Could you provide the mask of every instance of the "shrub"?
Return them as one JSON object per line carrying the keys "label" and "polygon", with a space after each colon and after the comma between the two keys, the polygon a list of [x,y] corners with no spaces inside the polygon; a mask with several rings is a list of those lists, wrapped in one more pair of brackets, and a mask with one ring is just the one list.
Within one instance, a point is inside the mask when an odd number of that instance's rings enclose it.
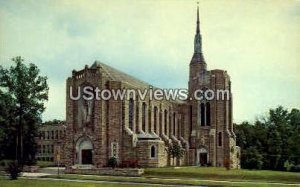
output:
{"label": "shrub", "polygon": [[7,172],[10,176],[10,179],[13,180],[17,180],[18,177],[20,172],[21,172],[21,169],[20,169],[17,161],[12,161],[14,162],[10,162],[8,165]]}
{"label": "shrub", "polygon": [[263,165],[263,157],[259,152],[256,147],[253,147],[253,146],[246,149],[242,150],[242,159],[241,165],[242,163],[242,168],[251,169],[261,169]]}
{"label": "shrub", "polygon": [[33,159],[32,159],[25,161],[24,164],[30,166],[36,165],[37,164],[37,160]]}
{"label": "shrub", "polygon": [[291,169],[294,165],[293,163],[290,163],[287,159],[284,163],[284,169],[285,167],[286,171],[290,171]]}
{"label": "shrub", "polygon": [[230,160],[227,158],[225,158],[224,161],[224,167],[227,169],[225,170],[230,170]]}
{"label": "shrub", "polygon": [[117,165],[118,163],[116,157],[111,157],[108,161],[108,166],[113,168],[114,169]]}
{"label": "shrub", "polygon": [[300,165],[293,165],[290,169],[291,172],[300,172]]}
{"label": "shrub", "polygon": [[10,163],[14,160],[1,160],[0,163],[0,170],[4,171],[5,170],[6,170],[9,164]]}
{"label": "shrub", "polygon": [[49,167],[58,166],[56,165],[55,164],[55,163],[51,161],[37,161],[36,165],[42,167],[40,168]]}
{"label": "shrub", "polygon": [[212,165],[211,161],[210,163],[209,161],[207,164],[207,167],[211,167]]}

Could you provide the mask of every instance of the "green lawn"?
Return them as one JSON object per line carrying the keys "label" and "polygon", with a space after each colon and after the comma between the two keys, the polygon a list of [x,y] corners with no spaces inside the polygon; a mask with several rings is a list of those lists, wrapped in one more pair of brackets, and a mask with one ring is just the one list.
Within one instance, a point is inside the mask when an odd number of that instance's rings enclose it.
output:
{"label": "green lawn", "polygon": [[161,177],[172,178],[178,178],[178,177],[182,178],[205,179],[219,180],[242,181],[259,181],[269,182],[292,183],[300,183],[300,173],[290,172],[273,171],[265,170],[247,170],[243,169],[237,170],[226,170],[225,168],[203,167],[202,168],[198,167],[181,167],[179,168],[149,168],[145,169],[145,176],[150,177],[156,177],[163,178]]}
{"label": "green lawn", "polygon": [[44,167],[48,167],[53,166],[56,164],[54,162],[50,161],[37,161],[36,165],[42,167],[43,168]]}
{"label": "green lawn", "polygon": [[[156,179],[141,177],[131,177],[111,176],[103,176],[89,175],[81,176],[83,175],[69,174],[65,174],[60,176],[61,179],[78,179],[85,180],[104,181],[123,182],[132,182],[139,183],[158,184],[163,184],[190,185],[201,185],[220,186],[228,186],[228,183],[224,183],[220,184],[220,183],[209,182],[205,182],[194,180],[186,179],[188,180],[176,180],[160,179]],[[57,178],[57,176],[55,175],[51,175],[49,176],[45,176],[45,178]],[[237,186],[239,185],[234,185]]]}
{"label": "green lawn", "polygon": [[139,187],[143,187],[143,185],[134,185],[120,184],[116,184],[104,183],[98,184],[91,182],[83,182],[85,183],[80,182],[76,182],[58,181],[51,181],[37,180],[25,179],[11,180],[4,178],[0,178],[0,187],[105,187],[119,187],[117,186],[126,187],[136,186]]}
{"label": "green lawn", "polygon": [[[246,186],[250,187],[265,186],[288,186],[288,184],[300,184],[300,174],[298,173],[281,172],[273,171],[262,171],[240,170],[227,170],[220,168],[208,168],[184,167],[182,168],[151,168],[145,169],[145,175],[141,177],[132,177],[110,176],[83,175],[69,174],[62,175],[59,177],[66,179],[77,179],[88,180],[107,181],[130,182],[144,183],[157,184],[166,184],[189,185],[198,185],[221,186]],[[56,178],[56,175],[52,175],[50,176],[46,176],[46,178]],[[272,181],[272,184],[268,183]],[[274,184],[279,183],[281,184]]]}
{"label": "green lawn", "polygon": [[[105,185],[105,186],[109,185],[105,183],[97,184],[93,183],[93,181],[102,181],[125,182],[130,182],[141,183],[133,186],[143,186],[142,183],[157,184],[166,184],[189,185],[227,186],[243,186],[247,187],[268,186],[291,186],[288,184],[294,184],[294,186],[300,186],[300,177],[300,173],[272,171],[258,170],[228,170],[221,168],[216,168],[210,167],[206,168],[194,167],[183,167],[179,168],[149,168],[145,169],[145,174],[141,177],[132,177],[110,176],[85,175],[67,174],[60,175],[60,179],[79,180],[84,180],[89,183],[81,183],[74,181],[63,182],[55,181],[44,181],[25,179],[21,179],[17,181],[13,181],[5,180],[0,178],[0,186],[5,187],[9,186],[16,187],[38,187],[36,186],[48,187],[50,183],[51,186],[60,187],[79,186],[96,187]],[[44,177],[44,179],[51,178],[57,178],[57,174]],[[111,186],[120,186],[113,184],[108,184]]]}

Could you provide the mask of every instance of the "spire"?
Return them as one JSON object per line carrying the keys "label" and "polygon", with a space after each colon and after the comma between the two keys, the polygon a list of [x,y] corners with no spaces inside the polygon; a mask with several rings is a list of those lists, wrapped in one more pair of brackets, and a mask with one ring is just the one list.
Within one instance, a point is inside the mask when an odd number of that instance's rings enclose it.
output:
{"label": "spire", "polygon": [[[199,6],[197,6],[197,25],[196,32],[197,34],[200,33],[200,27],[199,14]],[[198,4],[198,3],[197,2],[197,4]]]}
{"label": "spire", "polygon": [[[199,5],[197,7],[197,19],[196,34],[194,40],[194,53],[193,57],[191,61],[191,63],[205,63],[202,52],[202,39],[200,31],[200,27],[199,10]],[[196,3],[198,4],[200,3]]]}

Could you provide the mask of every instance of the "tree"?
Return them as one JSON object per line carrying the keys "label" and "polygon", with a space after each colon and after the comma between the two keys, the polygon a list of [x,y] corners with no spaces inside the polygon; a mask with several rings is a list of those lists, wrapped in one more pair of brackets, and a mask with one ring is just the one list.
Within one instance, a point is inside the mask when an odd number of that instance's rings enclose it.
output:
{"label": "tree", "polygon": [[236,126],[237,144],[241,147],[242,153],[241,158],[241,164],[243,168],[259,169],[286,170],[285,163],[289,163],[293,165],[300,164],[300,111],[297,109],[292,109],[291,112],[280,106],[269,110],[269,114],[262,119],[257,119],[253,124],[246,122]]}
{"label": "tree", "polygon": [[289,145],[288,149],[288,153],[289,157],[288,160],[289,160],[296,165],[299,165],[300,163],[300,111],[297,109],[292,109],[289,115],[291,127],[291,131],[293,132],[290,136],[288,140],[288,145]]}
{"label": "tree", "polygon": [[114,170],[116,168],[118,164],[117,159],[117,158],[113,156],[114,157],[110,157],[108,161],[108,166],[113,168]]}
{"label": "tree", "polygon": [[247,148],[244,150],[242,150],[242,168],[253,169],[262,169],[263,163],[263,156],[259,153],[257,148],[252,146],[248,148]]}
{"label": "tree", "polygon": [[16,161],[12,161],[14,162],[10,162],[8,165],[8,168],[6,168],[6,172],[10,175],[10,179],[13,180],[17,180],[19,176],[20,171],[21,173],[21,168],[20,170],[18,163]]}
{"label": "tree", "polygon": [[[47,77],[39,75],[40,71],[35,64],[24,65],[22,58],[19,56],[12,59],[15,64],[8,69],[0,66],[0,96],[1,100],[0,105],[1,109],[0,116],[0,124],[9,136],[10,137],[5,137],[8,152],[3,156],[9,159],[15,158],[17,160],[22,163],[25,161],[33,161],[36,149],[34,138],[37,134],[37,126],[41,121],[41,113],[45,110],[44,103],[48,98],[48,92]],[[2,147],[3,142],[1,142],[0,144]],[[10,148],[15,148],[14,151]],[[15,153],[13,157],[12,152]]]}
{"label": "tree", "polygon": [[54,119],[52,120],[51,120],[43,122],[43,125],[48,125],[61,124],[65,123],[65,121],[63,120]]}
{"label": "tree", "polygon": [[10,158],[14,157],[16,148],[13,146],[15,142],[15,139],[11,138],[15,136],[14,132],[16,131],[16,119],[14,114],[15,112],[13,107],[15,104],[13,100],[10,95],[11,94],[5,93],[0,89],[0,160],[6,157]]}
{"label": "tree", "polygon": [[270,126],[268,135],[267,137],[268,141],[267,148],[268,146],[267,152],[267,156],[266,163],[268,168],[271,169],[277,169],[279,166],[279,161],[282,155],[281,156],[282,146],[282,141],[280,137],[280,134],[275,127],[271,127]]}
{"label": "tree", "polygon": [[182,149],[180,145],[177,144],[179,143],[174,143],[174,144],[169,146],[168,148],[168,152],[173,159],[173,165],[175,165],[175,157],[178,160],[182,158],[184,156],[185,150],[183,148]]}

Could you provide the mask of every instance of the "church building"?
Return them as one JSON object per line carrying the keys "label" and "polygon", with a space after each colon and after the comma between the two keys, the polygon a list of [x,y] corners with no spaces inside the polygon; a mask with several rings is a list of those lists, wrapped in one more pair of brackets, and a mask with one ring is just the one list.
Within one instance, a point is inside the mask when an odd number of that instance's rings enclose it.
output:
{"label": "church building", "polygon": [[[198,7],[196,32],[194,40],[194,52],[189,65],[189,74],[188,91],[191,96],[197,89],[208,90],[229,90],[228,99],[222,100],[216,99],[199,101],[194,99],[182,101],[159,100],[150,100],[148,93],[143,101],[139,97],[121,100],[110,99],[106,100],[85,100],[81,98],[77,100],[71,100],[70,93],[76,96],[80,87],[88,86],[96,88],[112,90],[123,89],[149,89],[151,85],[105,64],[97,61],[90,66],[86,65],[82,70],[72,72],[72,76],[67,79],[66,92],[66,134],[63,149],[62,159],[67,168],[85,167],[99,168],[107,166],[109,158],[115,157],[120,165],[146,167],[183,166],[208,166],[240,168],[240,150],[236,143],[236,137],[234,131],[232,119],[232,105],[231,82],[230,77],[226,71],[217,69],[209,71],[202,52],[202,37],[200,32],[199,9]],[[175,144],[179,145],[184,151],[184,156],[180,159],[173,159],[168,152],[168,148]]]}

